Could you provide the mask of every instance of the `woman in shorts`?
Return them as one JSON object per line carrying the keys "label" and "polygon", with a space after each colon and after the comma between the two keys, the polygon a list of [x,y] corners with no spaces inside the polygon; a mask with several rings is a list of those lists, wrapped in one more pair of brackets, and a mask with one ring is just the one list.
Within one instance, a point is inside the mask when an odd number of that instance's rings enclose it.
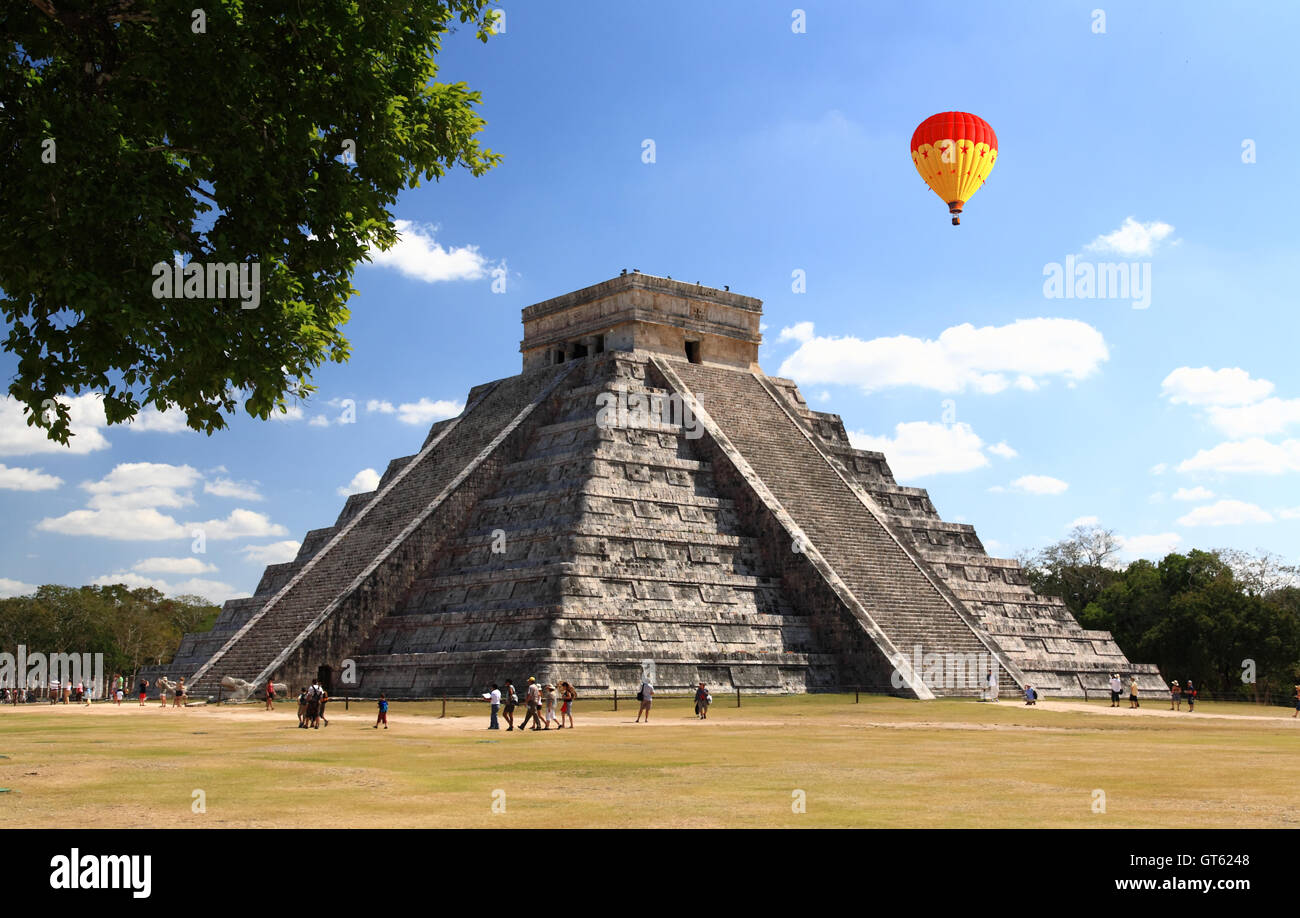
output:
{"label": "woman in shorts", "polygon": [[573,704],[576,699],[576,691],[572,685],[566,681],[560,683],[562,691],[561,696],[562,704],[560,714],[560,727],[563,728],[567,719],[567,726],[571,728],[574,726],[572,716],[572,708]]}

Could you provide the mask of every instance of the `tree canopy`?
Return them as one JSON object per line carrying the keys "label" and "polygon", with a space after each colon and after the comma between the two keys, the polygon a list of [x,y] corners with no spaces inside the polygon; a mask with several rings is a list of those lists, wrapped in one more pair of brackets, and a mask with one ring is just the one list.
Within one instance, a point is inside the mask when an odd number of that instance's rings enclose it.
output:
{"label": "tree canopy", "polygon": [[[184,411],[189,426],[212,434],[242,402],[245,412],[261,418],[312,391],[311,371],[327,360],[345,361],[350,350],[343,333],[353,273],[371,246],[385,250],[397,241],[390,209],[401,190],[460,167],[479,176],[500,160],[475,139],[486,123],[475,111],[481,97],[464,84],[435,82],[442,36],[464,24],[486,42],[496,19],[486,0],[315,0],[304,3],[217,1],[201,5],[175,0],[33,0],[0,6],[0,158],[0,311],[10,328],[3,346],[19,358],[8,391],[53,441],[68,442],[68,396],[100,393],[108,423],[129,421],[145,406]],[[215,266],[242,266],[259,284],[256,309],[226,288],[189,282]],[[186,262],[184,289],[159,294],[157,266]]]}

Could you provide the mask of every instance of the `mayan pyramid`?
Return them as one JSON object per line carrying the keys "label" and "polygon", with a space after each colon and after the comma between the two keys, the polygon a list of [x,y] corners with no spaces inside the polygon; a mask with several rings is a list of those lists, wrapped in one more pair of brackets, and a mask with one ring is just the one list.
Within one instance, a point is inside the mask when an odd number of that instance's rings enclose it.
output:
{"label": "mayan pyramid", "polygon": [[[1083,630],[1059,599],[1036,596],[1016,562],[988,557],[972,525],[943,522],[923,489],[896,484],[884,455],[852,448],[839,416],[811,410],[792,381],[765,376],[757,362],[761,300],[634,272],[523,309],[522,373],[471,389],[461,416],[434,424],[418,453],[391,461],[376,491],[350,496],[333,526],[308,532],[294,561],[268,566],[253,597],[228,601],[212,632],[187,635],[165,673],[186,676],[196,695],[215,695],[222,676],[300,685],[320,676],[338,695],[408,697],[466,696],[505,679],[569,680],[585,692],[634,691],[649,666],[659,690],[686,690],[702,679],[716,691],[789,692],[863,689],[922,698],[979,693],[974,661],[992,662],[1005,692],[1032,683],[1051,695],[1104,694],[1109,673],[1136,674],[1145,690],[1164,689],[1155,666],[1129,664],[1108,632]],[[973,667],[966,681],[950,674],[964,663]]]}

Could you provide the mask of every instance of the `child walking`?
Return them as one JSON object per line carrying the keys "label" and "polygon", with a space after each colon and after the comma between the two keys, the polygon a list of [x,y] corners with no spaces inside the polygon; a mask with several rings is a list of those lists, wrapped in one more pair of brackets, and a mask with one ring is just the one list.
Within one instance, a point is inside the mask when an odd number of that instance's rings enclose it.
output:
{"label": "child walking", "polygon": [[389,705],[385,694],[381,694],[378,701],[378,714],[376,723],[373,728],[378,729],[380,723],[384,724],[384,729],[388,729],[387,714]]}

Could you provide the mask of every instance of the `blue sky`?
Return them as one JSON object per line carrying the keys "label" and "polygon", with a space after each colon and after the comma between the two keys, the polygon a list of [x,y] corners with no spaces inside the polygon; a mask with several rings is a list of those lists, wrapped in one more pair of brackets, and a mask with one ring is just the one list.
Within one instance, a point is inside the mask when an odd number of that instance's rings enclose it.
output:
{"label": "blue sky", "polygon": [[[1294,370],[1300,241],[1293,214],[1293,151],[1300,145],[1293,40],[1300,11],[1293,3],[1237,9],[1183,2],[1105,3],[1103,32],[1092,3],[803,3],[805,30],[796,33],[791,3],[525,4],[506,6],[505,32],[482,46],[466,32],[447,39],[440,78],[465,81],[483,94],[484,141],[506,159],[484,178],[459,174],[403,194],[394,214],[406,228],[400,248],[356,273],[349,364],[320,369],[316,397],[285,421],[234,420],[229,430],[207,438],[150,413],[130,429],[108,428],[86,403],[75,451],[45,445],[23,428],[9,402],[0,415],[0,596],[48,583],[131,582],[221,599],[252,592],[265,561],[288,559],[306,530],[333,523],[348,488],[364,488],[391,458],[415,453],[432,421],[457,411],[471,385],[519,372],[520,308],[632,269],[722,287],[765,300],[764,370],[794,377],[815,408],[840,413],[859,446],[885,449],[901,482],[927,487],[944,518],[974,523],[992,552],[1007,555],[1064,538],[1073,522],[1092,518],[1124,537],[1128,557],[1201,547],[1263,548],[1300,562],[1300,380]],[[914,127],[933,112],[974,111],[997,130],[1000,161],[957,228],[912,168],[908,144]],[[1069,299],[1045,296],[1045,272],[1067,261],[1126,265],[1151,277],[1145,309],[1120,296]],[[204,553],[191,551],[195,524],[207,533]]]}

